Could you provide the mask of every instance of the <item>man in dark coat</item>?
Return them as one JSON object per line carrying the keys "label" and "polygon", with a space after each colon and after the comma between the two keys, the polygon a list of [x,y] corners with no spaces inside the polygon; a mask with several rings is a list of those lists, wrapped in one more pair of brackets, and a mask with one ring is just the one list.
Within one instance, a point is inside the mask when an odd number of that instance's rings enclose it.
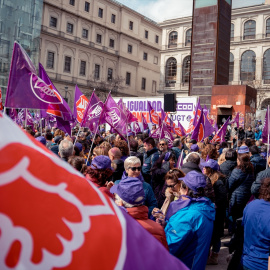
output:
{"label": "man in dark coat", "polygon": [[251,126],[249,126],[247,132],[246,130],[245,138],[254,139],[255,139],[255,135],[253,131],[252,130]]}
{"label": "man in dark coat", "polygon": [[237,152],[233,149],[227,149],[229,150],[225,153],[225,157],[226,161],[220,165],[220,169],[221,173],[225,175],[228,179],[229,178],[231,174],[233,169],[237,166]]}
{"label": "man in dark coat", "polygon": [[249,148],[250,154],[250,160],[254,168],[254,173],[255,177],[256,177],[258,173],[264,170],[265,170],[266,166],[266,160],[264,159],[260,156],[258,147],[254,145]]}
{"label": "man in dark coat", "polygon": [[200,158],[198,154],[192,153],[193,154],[189,154],[189,156],[187,158],[187,162],[182,165],[181,170],[186,174],[191,171],[196,171],[200,173],[202,173],[201,169],[199,167],[200,162]]}

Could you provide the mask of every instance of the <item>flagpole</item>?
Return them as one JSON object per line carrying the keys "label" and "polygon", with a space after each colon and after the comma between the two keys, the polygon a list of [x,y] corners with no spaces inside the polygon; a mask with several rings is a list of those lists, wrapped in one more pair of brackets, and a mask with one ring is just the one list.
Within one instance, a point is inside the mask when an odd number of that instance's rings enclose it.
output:
{"label": "flagpole", "polygon": [[130,145],[128,137],[128,133],[127,124],[127,118],[126,121],[126,129],[127,139],[129,151],[129,156],[130,154]]}

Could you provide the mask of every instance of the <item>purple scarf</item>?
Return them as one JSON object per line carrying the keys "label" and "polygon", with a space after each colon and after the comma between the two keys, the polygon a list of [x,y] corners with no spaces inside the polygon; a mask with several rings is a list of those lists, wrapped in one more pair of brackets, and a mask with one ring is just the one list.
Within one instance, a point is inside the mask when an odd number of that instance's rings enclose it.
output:
{"label": "purple scarf", "polygon": [[[121,180],[123,180],[127,178],[128,178],[128,176],[126,172],[124,170]],[[141,182],[144,182],[144,179],[141,173],[138,178]]]}

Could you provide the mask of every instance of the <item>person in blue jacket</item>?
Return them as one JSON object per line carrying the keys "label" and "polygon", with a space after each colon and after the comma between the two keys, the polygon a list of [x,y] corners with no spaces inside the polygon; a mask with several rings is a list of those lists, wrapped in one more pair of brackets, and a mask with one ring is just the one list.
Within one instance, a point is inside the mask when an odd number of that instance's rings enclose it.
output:
{"label": "person in blue jacket", "polygon": [[270,181],[270,177],[263,180],[259,195],[259,199],[253,201],[248,204],[244,210],[244,213],[242,223],[244,227],[244,242],[242,259],[243,269],[246,270],[268,270],[268,262],[270,243]]}
{"label": "person in blue jacket", "polygon": [[208,198],[204,197],[204,188],[206,185],[206,180],[203,174],[191,170],[184,178],[179,178],[177,183],[174,183],[172,179],[166,180],[167,187],[177,190],[180,196],[179,200],[172,202],[169,207],[164,221],[162,214],[157,220],[163,224],[167,221],[165,229],[166,238],[168,243],[170,253],[177,257],[191,269],[197,270],[201,270],[205,269],[208,256],[213,229],[213,225],[215,217],[215,206]]}
{"label": "person in blue jacket", "polygon": [[141,170],[142,168],[140,159],[134,156],[130,157],[128,157],[124,162],[124,166],[125,170],[124,172],[121,180],[117,180],[114,184],[119,184],[120,181],[127,178],[128,177],[134,177],[139,179],[137,180],[143,182],[143,187],[145,195],[145,199],[144,203],[148,208],[148,217],[150,217],[153,209],[157,207],[158,207],[157,201],[154,194],[152,187],[147,183],[144,180],[141,174]]}

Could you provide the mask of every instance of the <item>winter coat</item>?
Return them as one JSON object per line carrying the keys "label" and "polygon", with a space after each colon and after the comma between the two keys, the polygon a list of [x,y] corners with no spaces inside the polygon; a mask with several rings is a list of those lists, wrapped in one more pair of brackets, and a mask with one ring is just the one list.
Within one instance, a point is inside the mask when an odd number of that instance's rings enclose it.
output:
{"label": "winter coat", "polygon": [[155,162],[157,161],[159,157],[159,153],[157,148],[156,147],[151,150],[144,153],[143,162],[142,171],[143,175],[150,175],[150,171]]}
{"label": "winter coat", "polygon": [[229,178],[233,170],[237,165],[237,162],[236,161],[226,160],[225,162],[220,165],[220,169],[221,173],[228,177]]}
{"label": "winter coat", "polygon": [[200,202],[191,202],[188,206],[181,209],[171,216],[165,228],[165,232],[169,248],[170,253],[177,257],[190,268],[196,270],[204,270],[205,268],[208,256],[211,239],[213,228],[213,222],[215,218],[215,209],[210,200]]}
{"label": "winter coat", "polygon": [[148,208],[145,206],[143,205],[141,206],[129,208],[126,208],[127,212],[135,219],[150,233],[159,241],[161,242],[166,249],[168,249],[168,246],[165,234],[163,227],[159,224],[152,220],[148,219]]}
{"label": "winter coat", "polygon": [[255,136],[253,131],[251,131],[247,130],[245,134],[245,138],[254,139],[255,139]]}
{"label": "winter coat", "polygon": [[182,150],[177,147],[172,147],[172,149],[176,156],[176,159],[177,161],[180,156],[182,151],[183,151],[183,160],[186,156],[186,155],[184,151],[185,150]]}
{"label": "winter coat", "polygon": [[254,195],[257,199],[259,196],[259,192],[261,185],[262,181],[266,178],[269,178],[270,176],[270,168],[268,168],[264,170],[258,173],[258,174],[255,181],[254,181],[252,185],[251,190],[252,195]]}
{"label": "winter coat", "polygon": [[254,175],[242,171],[241,169],[235,168],[232,172],[231,176],[229,177],[228,182],[230,198],[230,212],[233,217],[238,218],[242,216],[243,210],[245,206],[249,200],[251,196],[251,186],[254,180]]}
{"label": "winter coat", "polygon": [[139,153],[140,152],[130,151],[130,156],[134,156],[140,159],[141,163],[142,165],[143,163],[143,154]]}
{"label": "winter coat", "polygon": [[242,264],[249,269],[256,270],[265,270],[270,269],[267,267],[268,263],[270,240],[270,203],[265,201],[261,199],[262,200],[255,200],[249,203],[245,208],[242,223],[244,227],[244,242],[242,260]]}
{"label": "winter coat", "polygon": [[263,171],[266,167],[266,160],[261,157],[260,154],[255,154],[250,157],[250,160],[254,168],[254,172],[255,178],[259,172]]}
{"label": "winter coat", "polygon": [[243,140],[244,139],[246,134],[245,135],[245,131],[242,129],[240,130],[239,128],[238,138],[239,140]]}
{"label": "winter coat", "polygon": [[[151,188],[150,184],[149,184],[144,181],[143,182],[143,187],[145,195],[145,199],[144,204],[145,205],[147,206],[149,211],[148,210],[148,215],[150,218],[153,209],[157,207],[158,207],[156,198],[155,197],[152,187]],[[113,184],[120,184],[118,183],[122,180],[118,180]],[[138,181],[142,181],[139,179],[138,177]]]}
{"label": "winter coat", "polygon": [[255,135],[255,139],[256,141],[260,139],[261,139],[262,133],[262,131],[258,131],[260,132],[255,132],[254,135]]}
{"label": "winter coat", "polygon": [[196,171],[200,173],[202,172],[198,165],[192,162],[187,162],[183,164],[181,168],[182,171],[186,174],[191,171]]}

